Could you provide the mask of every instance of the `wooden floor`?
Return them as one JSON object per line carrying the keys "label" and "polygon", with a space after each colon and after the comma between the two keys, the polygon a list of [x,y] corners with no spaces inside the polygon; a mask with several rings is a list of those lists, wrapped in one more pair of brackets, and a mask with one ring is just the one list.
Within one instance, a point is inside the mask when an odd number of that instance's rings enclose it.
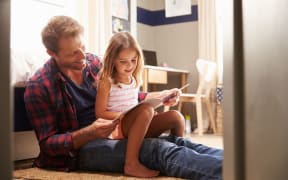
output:
{"label": "wooden floor", "polygon": [[196,134],[187,134],[186,137],[191,139],[192,142],[200,143],[205,145],[217,148],[223,149],[223,136],[221,135],[205,134],[202,136],[200,136]]}
{"label": "wooden floor", "polygon": [[[143,178],[128,177],[118,173],[111,173],[95,172],[89,173],[91,172],[72,172],[68,173],[64,172],[58,172],[46,170],[35,168],[31,168],[31,165],[32,161],[28,159],[28,160],[15,161],[15,169],[13,173],[14,180],[39,179],[42,180],[62,180],[67,179],[71,180],[84,179],[101,179],[105,180],[116,179],[124,179],[126,180],[141,179]],[[187,134],[186,137],[191,139],[191,141],[213,147],[219,148],[223,149],[223,140],[221,135],[217,135],[207,134],[200,136],[196,134]],[[155,178],[151,178],[153,179],[160,180],[165,179],[169,180],[180,179],[178,178],[164,177],[162,176]]]}

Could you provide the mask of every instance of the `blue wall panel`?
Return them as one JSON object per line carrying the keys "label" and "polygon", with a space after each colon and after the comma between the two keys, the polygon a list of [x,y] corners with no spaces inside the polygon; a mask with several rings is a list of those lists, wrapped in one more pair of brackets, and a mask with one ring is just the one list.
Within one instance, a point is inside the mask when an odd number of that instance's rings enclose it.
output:
{"label": "blue wall panel", "polygon": [[163,25],[188,22],[197,21],[198,19],[198,6],[196,5],[192,5],[194,6],[191,6],[192,13],[191,15],[187,15],[172,17],[166,18],[165,15],[165,10],[162,10],[152,11],[139,7],[137,7],[137,22],[140,23],[152,26],[156,26]]}

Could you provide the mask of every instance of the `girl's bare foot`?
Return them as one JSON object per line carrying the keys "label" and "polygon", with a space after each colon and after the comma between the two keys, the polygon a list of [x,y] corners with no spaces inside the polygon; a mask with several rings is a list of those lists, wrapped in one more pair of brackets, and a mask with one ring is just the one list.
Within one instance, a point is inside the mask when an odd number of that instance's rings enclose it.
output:
{"label": "girl's bare foot", "polygon": [[138,162],[133,162],[135,163],[130,164],[132,163],[126,163],[124,169],[124,173],[127,175],[137,177],[146,178],[155,177],[159,175],[159,171],[149,169],[144,166]]}

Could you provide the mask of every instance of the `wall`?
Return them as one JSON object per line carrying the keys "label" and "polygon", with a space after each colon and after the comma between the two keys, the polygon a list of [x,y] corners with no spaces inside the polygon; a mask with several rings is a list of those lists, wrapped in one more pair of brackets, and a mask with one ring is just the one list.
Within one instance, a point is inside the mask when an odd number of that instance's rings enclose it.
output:
{"label": "wall", "polygon": [[[11,63],[11,67],[12,75],[11,79],[12,85],[19,81],[24,81],[28,79],[49,57],[42,43],[41,37],[41,33],[42,29],[46,23],[51,17],[55,15],[59,15],[65,13],[64,0],[56,1],[60,4],[54,4],[42,1],[36,0],[11,0]],[[27,11],[28,7],[30,9]]]}
{"label": "wall", "polygon": [[[139,41],[142,48],[149,50],[155,50],[157,53],[158,65],[161,65],[161,63],[165,62],[171,67],[188,70],[191,72],[188,78],[189,82],[192,84],[187,90],[195,92],[197,87],[198,81],[198,77],[195,65],[195,61],[198,56],[198,21],[191,21],[189,22],[175,23],[171,24],[161,25],[149,25],[137,22],[137,37]],[[147,0],[137,0],[137,6],[143,8],[152,12],[160,11],[164,11],[165,7],[164,0],[159,1]],[[192,5],[197,5],[197,1],[192,1]],[[192,11],[193,14],[198,12]]]}
{"label": "wall", "polygon": [[11,0],[11,48],[15,49],[19,49],[31,52],[38,52],[47,53],[42,43],[41,36],[41,31],[44,26],[49,19],[54,15],[60,15],[65,13],[64,0],[58,0],[59,4],[40,1],[41,0]]}

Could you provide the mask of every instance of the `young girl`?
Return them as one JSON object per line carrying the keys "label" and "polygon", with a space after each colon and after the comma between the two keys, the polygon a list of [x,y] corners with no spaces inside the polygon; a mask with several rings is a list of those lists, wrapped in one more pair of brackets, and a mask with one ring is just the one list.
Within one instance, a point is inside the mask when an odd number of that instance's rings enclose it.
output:
{"label": "young girl", "polygon": [[[138,42],[127,32],[121,32],[115,34],[111,39],[108,47],[103,58],[104,62],[104,66],[101,72],[100,78],[97,89],[96,105],[95,107],[96,117],[108,119],[120,119],[119,123],[115,130],[111,134],[110,138],[117,139],[127,138],[127,145],[124,172],[125,174],[138,177],[156,177],[160,172],[147,168],[139,162],[138,157],[139,151],[144,137],[157,137],[167,130],[170,130],[171,134],[178,136],[183,136],[184,130],[184,117],[177,111],[169,111],[156,114],[151,106],[144,103],[124,115],[124,117],[118,117],[122,112],[138,104],[138,98],[139,88],[141,84],[142,73],[144,64],[142,52]],[[147,93],[146,98],[156,97],[162,94],[173,93],[177,96],[181,93],[178,89],[174,89],[167,91]],[[168,101],[165,105],[170,103]]]}

